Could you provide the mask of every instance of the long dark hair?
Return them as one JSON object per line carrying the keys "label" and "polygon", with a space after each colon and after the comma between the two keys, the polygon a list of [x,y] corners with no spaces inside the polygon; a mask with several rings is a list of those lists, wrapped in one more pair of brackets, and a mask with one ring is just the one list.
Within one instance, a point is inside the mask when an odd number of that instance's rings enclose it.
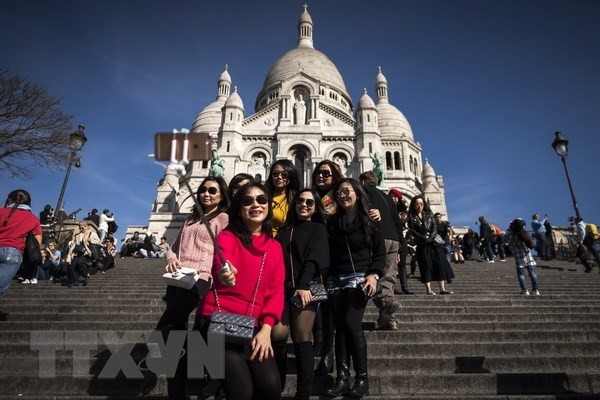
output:
{"label": "long dark hair", "polygon": [[[242,219],[241,214],[242,200],[252,188],[257,188],[263,192],[268,196],[269,194],[268,190],[262,183],[256,182],[252,182],[239,188],[232,200],[231,204],[228,211],[229,219],[229,225],[224,229],[230,231],[233,233],[239,238],[244,246],[248,248],[252,246],[252,234]],[[272,225],[273,221],[273,214],[271,200],[270,197],[267,204],[268,208],[267,218],[262,222],[261,231],[267,233],[271,238],[273,229]]]}
{"label": "long dark hair", "polygon": [[417,216],[415,209],[414,211],[414,206],[416,202],[416,200],[420,199],[423,201],[424,205],[423,214],[432,212],[424,196],[420,194],[412,198],[409,207],[408,214],[413,217]]}
{"label": "long dark hair", "polygon": [[239,183],[245,180],[249,180],[249,181],[254,183],[255,179],[252,175],[245,173],[238,173],[230,180],[227,192],[228,192],[229,199],[233,199],[233,191],[239,189]]}
{"label": "long dark hair", "polygon": [[6,207],[12,204],[13,205],[8,215],[5,219],[2,224],[6,226],[9,220],[19,205],[23,204],[29,206],[31,205],[31,196],[27,191],[22,189],[11,191],[8,195],[4,206]]}
{"label": "long dark hair", "polygon": [[315,202],[315,211],[311,218],[311,222],[325,223],[325,214],[321,199],[317,192],[310,188],[306,188],[299,191],[294,198],[292,203],[289,208],[288,214],[283,229],[291,228],[291,227],[295,226],[298,221],[298,215],[296,209],[296,201],[302,193],[308,192],[312,194],[314,198]]}
{"label": "long dark hair", "polygon": [[311,188],[319,193],[319,189],[316,182],[320,168],[325,165],[331,169],[333,178],[332,187],[338,182],[344,178],[341,172],[338,164],[330,160],[326,159],[318,163],[312,173],[311,178]]}
{"label": "long dark hair", "polygon": [[[204,212],[207,212],[204,206],[200,200],[200,188],[207,182],[211,181],[217,183],[221,197],[221,199],[215,211],[208,215],[206,215],[207,220],[210,220],[222,213],[227,211],[230,202],[228,193],[227,192],[227,185],[224,179],[220,177],[207,177],[202,181],[197,190],[195,195],[201,205]],[[194,222],[200,220],[200,214],[194,203],[194,205],[192,214],[189,218],[189,220]]]}
{"label": "long dark hair", "polygon": [[274,162],[270,168],[269,175],[265,182],[265,186],[271,196],[274,196],[275,190],[274,190],[272,174],[276,166],[281,166],[283,170],[287,173],[288,177],[288,183],[284,191],[285,191],[286,202],[290,205],[292,204],[292,201],[296,194],[300,189],[300,180],[299,173],[297,169],[291,161],[286,159],[282,159]]}
{"label": "long dark hair", "polygon": [[[337,201],[337,192],[343,183],[349,183],[355,192],[357,198],[356,203],[357,210],[356,217],[361,224],[369,247],[371,247],[371,237],[374,230],[377,229],[375,222],[369,215],[369,211],[371,207],[368,197],[362,186],[359,182],[352,178],[343,178],[334,185],[333,190],[334,199]],[[345,215],[345,209],[338,204],[338,215]]]}

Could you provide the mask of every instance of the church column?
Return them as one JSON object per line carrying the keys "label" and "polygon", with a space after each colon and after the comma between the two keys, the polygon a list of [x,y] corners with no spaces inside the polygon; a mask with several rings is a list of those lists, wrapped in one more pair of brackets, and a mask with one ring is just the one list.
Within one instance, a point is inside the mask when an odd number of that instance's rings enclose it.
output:
{"label": "church column", "polygon": [[281,98],[281,117],[280,124],[284,126],[290,124],[291,120],[290,119],[291,114],[292,116],[291,110],[290,99],[290,95],[282,95]]}
{"label": "church column", "polygon": [[312,125],[316,125],[318,124],[317,115],[317,109],[319,104],[318,100],[319,96],[311,96],[310,99],[310,113],[309,124]]}

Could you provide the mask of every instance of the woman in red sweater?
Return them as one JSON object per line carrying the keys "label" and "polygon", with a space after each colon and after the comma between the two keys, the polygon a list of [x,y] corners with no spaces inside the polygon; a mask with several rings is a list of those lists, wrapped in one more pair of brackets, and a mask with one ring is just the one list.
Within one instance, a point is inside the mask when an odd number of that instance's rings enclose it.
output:
{"label": "woman in red sweater", "polygon": [[252,399],[280,399],[281,384],[271,342],[271,328],[280,321],[284,304],[284,284],[285,270],[281,245],[272,238],[272,214],[271,203],[265,187],[259,183],[251,183],[240,188],[233,198],[229,211],[229,225],[217,238],[217,243],[230,266],[228,273],[224,270],[218,257],[214,258],[213,274],[214,280],[213,289],[199,302],[195,327],[206,337],[209,321],[213,312],[218,311],[252,316],[256,318],[255,334],[248,346],[227,344],[225,354],[225,376],[224,385],[227,398],[239,400]]}
{"label": "woman in red sweater", "polygon": [[23,254],[25,249],[25,239],[30,231],[41,245],[42,238],[42,231],[39,219],[31,213],[31,198],[28,192],[24,190],[17,190],[10,192],[3,207],[0,209],[0,297],[8,287],[12,279],[18,270],[21,263]]}

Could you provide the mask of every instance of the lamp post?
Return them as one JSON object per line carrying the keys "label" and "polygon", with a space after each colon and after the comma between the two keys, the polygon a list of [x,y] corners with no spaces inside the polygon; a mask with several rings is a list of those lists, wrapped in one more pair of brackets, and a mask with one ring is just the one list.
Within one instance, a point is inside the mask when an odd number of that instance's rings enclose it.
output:
{"label": "lamp post", "polygon": [[555,132],[555,139],[552,144],[552,148],[554,149],[558,156],[560,156],[564,167],[570,191],[571,196],[577,219],[581,221],[581,216],[579,211],[578,204],[575,197],[573,188],[567,166],[566,162],[566,158],[568,154],[568,145],[569,141],[563,137],[562,138],[561,132]]}
{"label": "lamp post", "polygon": [[[69,140],[69,145],[71,152],[68,166],[65,177],[55,210],[54,215],[56,216],[61,206],[73,163],[79,168],[79,160],[76,156],[78,151],[82,149],[87,140],[87,138],[84,133],[85,126],[79,125],[77,131],[70,134]],[[60,221],[61,226],[63,221]]]}

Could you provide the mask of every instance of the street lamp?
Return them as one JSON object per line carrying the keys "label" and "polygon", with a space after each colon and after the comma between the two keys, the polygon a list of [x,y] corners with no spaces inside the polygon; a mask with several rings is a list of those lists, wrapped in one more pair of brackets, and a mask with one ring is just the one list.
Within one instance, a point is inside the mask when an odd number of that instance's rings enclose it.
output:
{"label": "street lamp", "polygon": [[568,145],[569,141],[563,137],[562,138],[561,132],[555,132],[555,139],[551,145],[553,149],[554,149],[558,156],[560,156],[563,163],[569,187],[576,216],[578,220],[582,220],[581,217],[571,181],[566,162],[566,158],[568,154]]}
{"label": "street lamp", "polygon": [[[56,216],[62,204],[65,191],[73,164],[75,164],[78,168],[80,165],[80,161],[77,156],[77,152],[82,149],[87,140],[87,138],[84,133],[85,126],[79,125],[77,131],[70,134],[69,140],[69,147],[71,151],[69,162],[64,181],[62,187],[55,210],[54,216]],[[62,225],[62,221],[60,221],[60,225]]]}

